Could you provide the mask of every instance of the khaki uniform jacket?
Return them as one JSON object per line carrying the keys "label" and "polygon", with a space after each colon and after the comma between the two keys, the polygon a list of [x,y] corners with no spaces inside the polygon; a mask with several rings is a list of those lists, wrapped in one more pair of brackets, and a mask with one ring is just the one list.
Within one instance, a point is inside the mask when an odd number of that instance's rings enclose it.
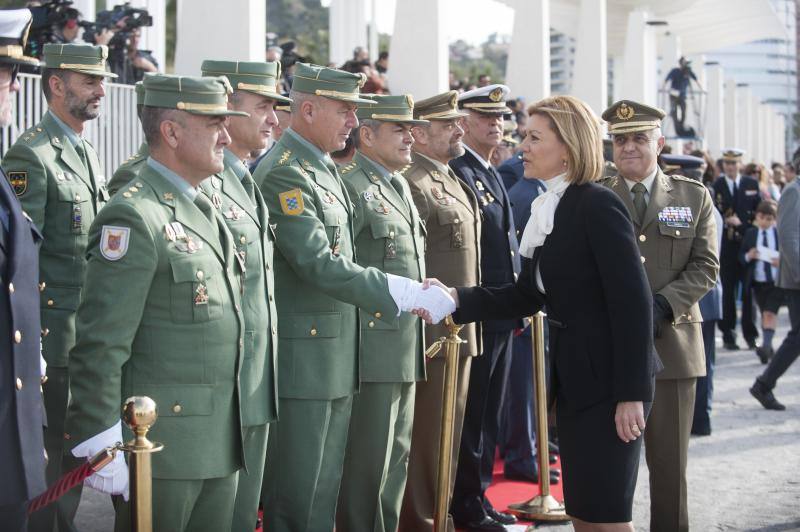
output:
{"label": "khaki uniform jacket", "polygon": [[[409,184],[414,203],[427,229],[425,256],[427,277],[437,278],[447,286],[477,286],[480,282],[480,248],[481,220],[477,199],[468,186],[461,181],[449,167],[415,152],[412,156],[412,164],[401,172]],[[460,337],[467,341],[460,350],[461,356],[478,356],[482,351],[480,324],[470,323],[461,330]],[[426,346],[439,338],[448,334],[444,323],[425,327]]]}
{"label": "khaki uniform jacket", "polygon": [[122,164],[117,168],[107,186],[109,194],[113,195],[135,178],[139,171],[146,162],[150,153],[148,144],[143,142],[136,153],[130,157]]}
{"label": "khaki uniform jacket", "polygon": [[91,228],[86,285],[77,314],[77,342],[69,357],[71,400],[65,428],[69,448],[107,429],[120,419],[120,403],[131,395],[149,395],[158,405],[159,417],[148,436],[166,447],[152,456],[153,477],[164,479],[196,479],[217,478],[229,475],[243,466],[240,411],[241,398],[239,381],[245,354],[245,323],[241,305],[241,267],[235,256],[232,238],[221,219],[217,219],[219,237],[205,214],[160,173],[146,164],[137,177],[137,191],[126,190],[116,195],[100,214]]}
{"label": "khaki uniform jacket", "polygon": [[669,303],[673,313],[673,323],[661,327],[661,337],[655,339],[655,348],[664,366],[656,379],[677,379],[704,376],[706,372],[701,326],[702,318],[697,302],[715,285],[719,269],[717,246],[718,240],[711,196],[700,182],[681,176],[668,176],[658,170],[651,192],[643,224],[638,220],[629,189],[623,178],[618,176],[606,179],[603,183],[618,194],[630,212],[648,279],[653,294],[663,296]]}
{"label": "khaki uniform jacket", "polygon": [[44,283],[41,294],[42,352],[49,366],[66,368],[68,351],[75,343],[75,325],[74,318],[85,276],[86,264],[85,256],[90,226],[100,209],[108,199],[104,178],[98,157],[88,142],[84,142],[89,169],[55,118],[47,111],[39,124],[26,131],[8,151],[2,161],[2,165],[23,207],[44,236],[40,252],[40,282]]}
{"label": "khaki uniform jacket", "polygon": [[[245,428],[277,420],[277,375],[276,371],[277,339],[277,312],[274,299],[275,290],[273,272],[273,234],[269,226],[268,212],[262,196],[247,169],[241,181],[229,161],[236,156],[226,150],[224,171],[204,181],[200,186],[218,209],[232,235],[236,251],[245,268],[242,304],[245,320],[245,339],[244,358],[240,379],[242,403],[242,423]],[[253,195],[252,201],[243,184],[249,188]]]}
{"label": "khaki uniform jacket", "polygon": [[397,307],[389,293],[386,274],[374,268],[364,268],[356,263],[354,240],[352,204],[332,161],[327,164],[303,143],[294,138],[292,130],[287,130],[259,165],[254,176],[268,206],[270,222],[275,224],[275,281],[280,348],[278,352],[279,398],[330,400],[347,396],[357,392],[359,381],[359,307],[383,324],[398,327]]}
{"label": "khaki uniform jacket", "polygon": [[[370,159],[357,152],[352,163],[341,170],[342,179],[353,202],[355,243],[358,251],[358,264],[365,267],[374,267],[384,272],[422,281],[425,276],[424,251],[424,227],[417,212],[404,178],[397,173],[394,177],[404,189],[402,195],[382,176],[380,171]],[[395,324],[386,324],[360,308],[361,336],[361,382],[412,382],[425,379],[425,369],[422,320],[410,313],[403,313]]]}

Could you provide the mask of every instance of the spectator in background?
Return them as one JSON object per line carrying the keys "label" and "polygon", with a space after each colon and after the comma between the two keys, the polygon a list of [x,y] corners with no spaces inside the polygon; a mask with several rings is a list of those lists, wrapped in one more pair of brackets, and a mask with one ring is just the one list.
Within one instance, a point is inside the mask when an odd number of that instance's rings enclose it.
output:
{"label": "spectator in background", "polygon": [[[112,54],[109,58],[109,64],[110,70],[119,76],[116,82],[123,84],[134,84],[139,81],[142,81],[146,73],[154,73],[158,72],[158,62],[149,50],[143,50],[139,49],[139,44],[141,36],[141,32],[139,28],[135,28],[130,31],[123,54]],[[113,60],[119,55],[119,59]]]}
{"label": "spectator in background", "polygon": [[368,52],[365,48],[361,46],[357,46],[353,52],[353,56],[352,61],[359,63],[364,61],[369,62],[369,56]]}
{"label": "spectator in background", "polygon": [[489,85],[493,82],[489,74],[481,74],[478,78],[477,83],[477,87],[484,87]]}
{"label": "spectator in background", "polygon": [[374,66],[378,73],[385,75],[388,70],[388,57],[389,55],[387,51],[381,51],[379,54],[378,60],[376,61]]}
{"label": "spectator in background", "polygon": [[268,47],[266,51],[265,58],[265,62],[280,62],[282,57],[282,48],[279,46],[273,46]]}
{"label": "spectator in background", "polygon": [[690,154],[693,156],[703,158],[705,162],[705,167],[702,174],[701,181],[709,190],[710,194],[714,191],[710,188],[714,180],[718,177],[717,166],[714,160],[707,151],[699,150],[695,150]]}
{"label": "spectator in background", "polygon": [[779,163],[773,163],[772,168],[772,182],[782,191],[786,184],[785,171],[783,166]]}

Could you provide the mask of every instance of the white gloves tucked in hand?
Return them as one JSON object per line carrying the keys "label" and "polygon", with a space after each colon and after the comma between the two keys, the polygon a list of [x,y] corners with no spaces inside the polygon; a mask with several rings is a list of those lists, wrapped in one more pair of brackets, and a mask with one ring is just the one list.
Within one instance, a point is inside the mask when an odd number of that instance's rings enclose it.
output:
{"label": "white gloves tucked in hand", "polygon": [[386,274],[390,293],[400,311],[410,312],[419,309],[427,311],[430,315],[432,323],[437,323],[456,310],[455,302],[448,292],[438,286],[434,286],[424,289],[422,283],[403,277],[390,274]]}
{"label": "white gloves tucked in hand", "polygon": [[[129,495],[129,478],[128,467],[124,459],[123,451],[118,451],[112,461],[102,469],[86,479],[85,484],[99,491],[114,495],[122,495],[127,502]],[[115,425],[81,443],[72,450],[72,454],[76,457],[90,458],[107,447],[114,447],[117,443],[122,441],[121,421],[118,421]]]}

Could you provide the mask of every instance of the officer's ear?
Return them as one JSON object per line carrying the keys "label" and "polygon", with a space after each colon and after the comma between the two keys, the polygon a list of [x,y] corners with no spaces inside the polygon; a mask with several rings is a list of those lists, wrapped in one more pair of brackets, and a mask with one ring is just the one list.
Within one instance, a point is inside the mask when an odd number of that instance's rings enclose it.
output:
{"label": "officer's ear", "polygon": [[300,103],[298,116],[305,122],[310,125],[313,121],[314,115],[316,110],[314,101],[310,99],[305,99]]}
{"label": "officer's ear", "polygon": [[660,136],[657,140],[657,154],[660,154],[665,144],[666,140],[664,136]]}
{"label": "officer's ear", "polygon": [[159,128],[163,141],[167,145],[172,149],[176,149],[178,145],[179,134],[178,131],[180,124],[176,121],[165,119],[160,123]]}

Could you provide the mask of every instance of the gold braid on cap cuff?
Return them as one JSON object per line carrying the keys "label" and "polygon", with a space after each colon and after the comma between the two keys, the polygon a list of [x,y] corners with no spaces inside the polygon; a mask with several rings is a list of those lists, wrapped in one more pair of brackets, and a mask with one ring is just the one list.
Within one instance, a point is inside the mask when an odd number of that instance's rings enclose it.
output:
{"label": "gold braid on cap cuff", "polygon": [[370,118],[379,120],[384,119],[389,119],[410,120],[414,120],[413,115],[407,114],[403,115],[395,114],[372,114]]}
{"label": "gold braid on cap cuff", "polygon": [[622,122],[610,125],[609,130],[611,132],[620,129],[627,129],[633,127],[649,126],[654,129],[657,127],[661,127],[661,120],[656,120],[654,121],[649,121],[627,122]]}
{"label": "gold braid on cap cuff", "polygon": [[339,91],[329,90],[316,89],[315,94],[319,96],[338,97],[350,97],[348,98],[356,97],[360,97],[360,93],[356,92],[343,92]]}
{"label": "gold braid on cap cuff", "polygon": [[[420,115],[419,118],[421,120],[440,118],[445,117],[449,115],[457,114],[458,110],[454,109],[450,109],[446,111],[437,112],[428,114]],[[456,116],[452,118],[457,118]]]}
{"label": "gold braid on cap cuff", "polygon": [[251,84],[239,82],[236,88],[241,90],[260,91],[268,92],[273,93],[277,93],[275,86],[264,85],[256,84]]}
{"label": "gold braid on cap cuff", "polygon": [[176,105],[176,109],[187,111],[209,111],[213,112],[222,111],[228,111],[227,106],[218,104],[210,104],[194,103],[190,103],[179,101]]}
{"label": "gold braid on cap cuff", "polygon": [[73,64],[61,63],[58,68],[63,69],[74,69],[91,70],[95,70],[101,72],[106,72],[105,63],[95,64]]}
{"label": "gold braid on cap cuff", "polygon": [[6,45],[4,46],[0,46],[0,57],[23,58],[23,47],[19,45]]}
{"label": "gold braid on cap cuff", "polygon": [[479,103],[467,103],[463,104],[463,107],[470,108],[506,108],[506,102],[501,102],[489,103],[487,102],[483,103],[477,102]]}

